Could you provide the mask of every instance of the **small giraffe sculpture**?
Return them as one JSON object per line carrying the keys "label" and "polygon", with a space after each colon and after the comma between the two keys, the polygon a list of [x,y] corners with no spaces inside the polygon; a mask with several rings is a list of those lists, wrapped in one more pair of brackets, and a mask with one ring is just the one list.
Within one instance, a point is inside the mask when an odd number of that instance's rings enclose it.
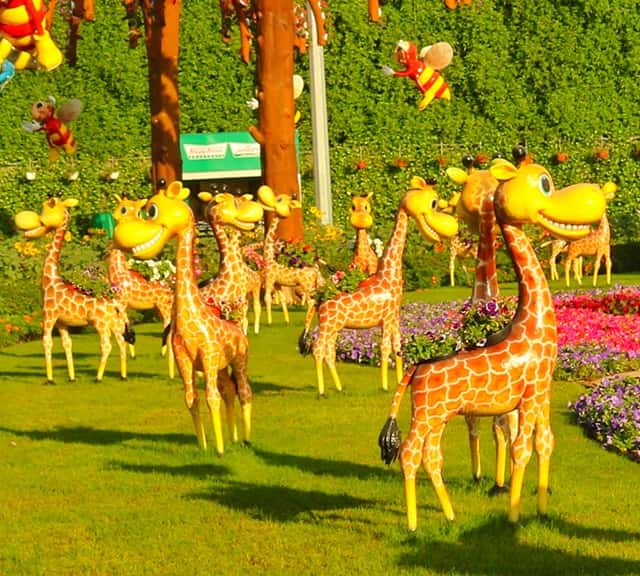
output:
{"label": "small giraffe sculpture", "polygon": [[[266,210],[275,212],[265,236],[263,251],[264,265],[262,271],[263,278],[264,298],[267,314],[267,322],[270,326],[272,322],[272,308],[273,294],[277,287],[286,287],[297,288],[302,295],[302,304],[311,308],[314,304],[313,298],[317,288],[323,284],[324,280],[317,266],[308,266],[301,268],[294,268],[285,266],[277,262],[275,252],[277,227],[281,218],[288,218],[292,209],[301,206],[298,201],[285,194],[275,195],[270,187],[263,185],[258,190],[258,197]],[[285,297],[279,297],[286,323],[289,323],[288,310]]]}
{"label": "small giraffe sculpture", "polygon": [[[454,182],[464,186],[456,201],[456,212],[474,234],[478,234],[477,255],[474,284],[471,298],[472,302],[486,301],[499,296],[499,286],[497,277],[496,254],[496,222],[494,210],[494,195],[499,183],[488,170],[474,170],[471,162],[463,160],[467,171],[452,167],[447,170],[447,175]],[[501,415],[493,417],[493,430],[496,447],[495,483],[489,494],[495,494],[506,491],[505,485],[507,458],[507,449],[510,439],[515,439],[517,432],[517,413],[513,411],[506,415]],[[473,479],[479,480],[481,476],[481,468],[479,434],[479,416],[468,415],[464,417],[468,427]]]}
{"label": "small giraffe sculpture", "polygon": [[[400,311],[403,293],[402,261],[410,217],[414,219],[423,237],[429,241],[438,242],[443,237],[450,237],[457,233],[458,226],[455,217],[438,211],[438,196],[432,184],[419,177],[412,177],[409,190],[403,196],[400,202],[393,233],[386,247],[377,272],[362,283],[355,292],[339,294],[317,306],[318,324],[318,334],[312,348],[316,369],[318,392],[321,397],[325,394],[323,367],[326,362],[337,391],[342,391],[342,386],[335,364],[337,333],[344,328],[367,328],[382,326],[381,357],[382,389],[388,390],[388,362],[392,349],[395,357],[397,381],[401,380],[403,371],[401,354]],[[300,341],[306,341],[310,332],[312,319],[308,314]]]}
{"label": "small giraffe sculpture", "polygon": [[[251,195],[235,196],[229,193],[219,193],[214,196],[207,192],[201,192],[199,198],[208,203],[206,210],[206,217],[213,231],[218,245],[220,257],[220,266],[217,276],[208,281],[200,290],[205,302],[221,309],[226,305],[239,312],[243,331],[247,334],[248,322],[248,309],[249,305],[247,297],[250,288],[249,283],[250,279],[247,273],[250,269],[244,261],[241,245],[241,233],[252,231],[263,216],[262,205],[253,201]],[[248,202],[254,204],[252,211],[241,205]],[[256,317],[259,325],[259,311]],[[254,305],[256,300],[254,292]]]}
{"label": "small giraffe sculpture", "polygon": [[455,286],[455,273],[456,259],[476,259],[478,254],[478,247],[477,243],[461,238],[458,234],[452,238],[447,240],[445,244],[449,252],[449,266],[450,282],[451,286]]}
{"label": "small giraffe sculpture", "polygon": [[[612,266],[610,242],[610,225],[605,211],[600,221],[599,226],[586,237],[569,243],[567,250],[565,266],[565,283],[568,288],[570,284],[570,268],[573,266],[575,276],[579,284],[582,285],[582,257],[594,255],[593,287],[597,285],[598,274],[603,258],[605,262],[606,278],[607,285],[611,285],[611,270]],[[614,183],[609,182],[602,187],[607,202],[614,197],[617,187]]]}
{"label": "small giraffe sculpture", "polygon": [[[173,289],[167,282],[156,280],[149,280],[139,273],[130,269],[125,253],[116,247],[112,247],[109,254],[109,279],[116,292],[127,307],[136,310],[149,310],[156,308],[162,320],[163,326],[163,355],[167,353],[166,342],[170,328],[172,307],[173,307]],[[137,219],[140,211],[146,203],[145,199],[130,199],[125,196],[114,195],[117,203],[112,215],[116,222],[121,222],[126,220]],[[175,369],[172,351],[168,350],[169,376],[173,378],[175,374]]]}
{"label": "small giraffe sculpture", "polygon": [[[245,442],[249,442],[251,427],[251,390],[247,375],[248,341],[240,326],[235,323],[220,319],[201,297],[194,268],[193,246],[196,234],[194,214],[185,202],[190,192],[178,181],[174,181],[151,197],[146,204],[147,218],[119,222],[114,231],[114,241],[121,249],[131,252],[136,258],[147,259],[156,256],[171,238],[177,238],[176,257],[176,280],[172,322],[172,344],[179,371],[184,384],[186,404],[191,414],[199,444],[204,449],[208,446],[200,414],[195,371],[203,372],[207,404],[213,425],[216,452],[221,455],[224,451],[220,412],[221,392],[225,402],[230,433],[235,429],[234,403],[236,389],[242,408]],[[248,211],[257,209],[251,204],[246,204]]]}
{"label": "small giraffe sculpture", "polygon": [[[575,239],[589,234],[589,224],[597,222],[605,211],[604,196],[598,186],[586,183],[555,191],[550,174],[542,166],[531,163],[517,167],[505,160],[496,160],[490,172],[500,183],[494,197],[495,214],[518,277],[518,306],[509,336],[493,346],[462,352],[446,359],[416,365],[409,370],[396,390],[389,417],[379,437],[382,458],[390,464],[399,452],[404,481],[408,526],[413,531],[417,526],[416,475],[421,461],[430,477],[446,518],[454,520],[453,508],[442,478],[441,438],[448,421],[456,415],[500,415],[517,409],[519,422],[517,436],[511,447],[513,465],[510,486],[509,522],[518,522],[524,473],[534,445],[538,458],[537,511],[543,515],[547,512],[549,469],[554,440],[550,425],[550,384],[557,357],[557,334],[554,306],[543,270],[529,241],[521,226],[526,223],[538,224],[560,238]],[[401,447],[396,419],[403,393],[411,384],[412,414],[410,432]]]}
{"label": "small giraffe sculpture", "polygon": [[568,249],[568,242],[561,239],[555,239],[544,243],[540,245],[543,247],[550,245],[550,253],[548,261],[550,270],[550,276],[551,280],[558,280],[559,276],[557,268],[557,258]]}
{"label": "small giraffe sculpture", "polygon": [[363,196],[351,195],[351,202],[349,212],[350,223],[356,229],[356,237],[352,264],[364,272],[369,275],[376,274],[378,267],[378,258],[371,244],[368,231],[373,224],[373,219],[371,213],[371,201],[372,193]]}
{"label": "small giraffe sculpture", "polygon": [[53,339],[52,335],[54,327],[58,329],[66,358],[69,381],[75,381],[75,371],[69,327],[93,325],[100,336],[100,345],[101,355],[96,378],[98,382],[102,381],[108,358],[112,349],[111,334],[113,333],[120,350],[120,372],[122,380],[127,378],[127,342],[134,344],[134,332],[129,328],[125,304],[117,299],[103,297],[99,298],[88,295],[61,277],[58,265],[62,247],[70,219],[69,208],[76,206],[79,200],[72,198],[63,200],[52,197],[44,202],[40,215],[31,211],[24,211],[17,214],[15,220],[17,228],[22,231],[27,238],[38,238],[53,230],[53,238],[45,259],[42,275],[43,310],[42,339],[45,356],[46,376],[48,384],[54,384],[52,360]]}

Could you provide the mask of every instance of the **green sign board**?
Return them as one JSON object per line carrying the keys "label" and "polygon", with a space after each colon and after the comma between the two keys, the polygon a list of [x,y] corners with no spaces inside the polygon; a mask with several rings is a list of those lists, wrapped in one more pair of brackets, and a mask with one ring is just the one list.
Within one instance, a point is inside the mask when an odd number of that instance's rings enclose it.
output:
{"label": "green sign board", "polygon": [[260,146],[249,132],[222,132],[214,133],[180,134],[180,149],[182,161],[183,181],[202,180],[208,180],[258,178],[262,176]]}

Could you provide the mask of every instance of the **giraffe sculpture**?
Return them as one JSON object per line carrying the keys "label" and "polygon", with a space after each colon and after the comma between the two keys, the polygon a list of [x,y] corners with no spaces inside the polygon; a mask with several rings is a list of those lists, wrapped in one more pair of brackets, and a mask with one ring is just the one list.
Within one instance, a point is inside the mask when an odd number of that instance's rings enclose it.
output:
{"label": "giraffe sculpture", "polygon": [[[600,221],[598,228],[584,238],[570,242],[568,246],[565,267],[565,283],[568,288],[570,284],[570,268],[573,266],[575,276],[578,284],[582,285],[582,257],[594,255],[593,287],[597,286],[597,279],[602,260],[605,260],[606,280],[608,286],[611,282],[611,270],[612,266],[610,242],[610,225],[605,211]],[[610,182],[602,186],[607,202],[614,197],[617,187],[614,183]]]}
{"label": "giraffe sculpture", "polygon": [[[199,408],[198,392],[195,384],[197,370],[204,374],[207,404],[212,422],[217,453],[222,454],[224,450],[220,413],[221,391],[226,405],[229,430],[233,434],[235,418],[233,412],[236,389],[241,404],[245,443],[250,440],[251,424],[251,390],[247,375],[248,341],[240,326],[233,322],[220,319],[201,297],[194,268],[195,219],[191,210],[185,202],[190,192],[176,180],[151,197],[145,206],[147,218],[119,222],[114,231],[114,242],[121,248],[142,259],[154,258],[172,237],[177,239],[176,256],[176,280],[172,322],[172,344],[179,372],[184,383],[185,401],[192,418],[199,444],[204,449],[208,446]],[[258,209],[252,204],[246,204],[246,209],[252,211]]]}
{"label": "giraffe sculpture", "polygon": [[120,372],[122,380],[127,378],[127,342],[133,345],[134,335],[128,324],[125,304],[117,299],[90,296],[64,280],[60,274],[58,265],[62,247],[70,219],[69,208],[76,206],[79,201],[73,198],[63,200],[52,197],[44,201],[41,214],[29,211],[19,212],[14,219],[17,227],[28,238],[38,238],[53,230],[53,238],[45,258],[42,276],[43,309],[42,332],[42,341],[44,350],[47,384],[54,384],[52,360],[53,339],[52,335],[54,327],[58,329],[65,354],[69,381],[75,381],[75,371],[69,327],[93,325],[100,336],[100,345],[101,355],[96,378],[97,382],[102,381],[108,358],[112,349],[111,334],[113,333],[120,350]]}
{"label": "giraffe sculpture", "polygon": [[[337,391],[342,391],[342,386],[335,364],[335,349],[338,332],[344,328],[367,328],[381,325],[382,335],[380,348],[381,358],[382,388],[388,390],[388,362],[392,349],[395,357],[397,381],[401,380],[403,371],[401,354],[400,309],[403,293],[402,261],[410,217],[414,219],[423,237],[429,241],[436,242],[443,237],[450,237],[457,233],[457,220],[452,216],[438,211],[438,196],[432,184],[419,177],[411,179],[410,188],[403,196],[400,202],[393,233],[386,247],[377,272],[362,283],[355,292],[339,294],[317,306],[318,324],[318,334],[312,348],[316,369],[319,396],[325,395],[323,367],[326,362]],[[307,339],[310,332],[312,319],[308,314],[300,341]]]}
{"label": "giraffe sculpture", "polygon": [[455,267],[456,259],[476,259],[478,254],[478,245],[477,243],[461,238],[458,234],[452,238],[447,240],[445,244],[449,252],[449,266],[450,282],[451,286],[455,286]]}
{"label": "giraffe sculpture", "polygon": [[[410,531],[417,528],[416,475],[421,461],[430,477],[446,518],[453,521],[454,512],[442,478],[441,438],[448,421],[456,415],[500,415],[516,409],[518,413],[518,433],[511,445],[512,468],[508,521],[518,522],[524,472],[531,455],[534,442],[538,460],[537,504],[540,515],[547,511],[549,469],[554,440],[550,425],[550,384],[557,357],[557,332],[553,301],[542,268],[521,225],[527,223],[539,225],[560,238],[575,239],[589,234],[589,224],[597,222],[604,212],[605,202],[600,186],[579,184],[555,191],[550,174],[542,166],[531,163],[516,167],[505,160],[498,160],[491,167],[491,173],[500,183],[494,195],[495,214],[518,277],[518,305],[508,337],[493,346],[462,352],[452,357],[413,366],[396,389],[389,417],[379,437],[382,458],[390,464],[400,452],[400,461],[403,472],[408,524]],[[409,434],[400,448],[400,435],[396,420],[402,395],[411,384],[412,416]]]}
{"label": "giraffe sculpture", "polygon": [[[207,192],[201,192],[199,198],[208,203],[206,210],[206,217],[213,231],[218,245],[220,257],[220,266],[217,276],[208,281],[200,290],[202,296],[207,303],[222,309],[225,305],[239,313],[243,330],[246,335],[248,326],[248,302],[247,295],[251,289],[253,293],[255,328],[256,334],[259,329],[260,303],[258,294],[256,300],[255,287],[255,277],[250,277],[247,271],[251,269],[244,261],[241,245],[241,233],[254,230],[257,223],[262,219],[263,211],[261,204],[253,201],[251,195],[235,196],[229,193],[219,193],[214,196]],[[254,204],[252,211],[241,205],[249,202]],[[248,285],[253,278],[252,286]],[[255,307],[257,301],[257,314]]]}
{"label": "giraffe sculpture", "polygon": [[[487,170],[474,170],[469,162],[465,162],[466,171],[453,167],[447,169],[447,175],[453,182],[464,185],[462,191],[456,198],[456,211],[473,233],[478,235],[477,256],[474,285],[471,298],[472,302],[486,301],[499,296],[496,261],[496,222],[494,210],[494,195],[499,181]],[[505,485],[507,458],[507,448],[510,439],[515,439],[517,432],[517,413],[513,411],[506,415],[498,415],[493,418],[493,430],[496,448],[495,483],[489,494],[495,494],[506,491]],[[466,415],[465,419],[468,427],[473,479],[479,480],[481,475],[479,432],[479,417],[474,415]]]}
{"label": "giraffe sculpture", "polygon": [[[263,205],[265,210],[273,211],[274,215],[269,226],[264,239],[263,252],[264,265],[262,271],[263,278],[264,298],[267,314],[267,322],[270,326],[272,322],[272,308],[273,294],[277,287],[286,287],[297,288],[302,295],[302,304],[309,308],[313,307],[313,297],[318,287],[322,285],[324,280],[317,266],[308,266],[301,268],[287,267],[277,262],[275,249],[277,229],[280,219],[289,217],[292,209],[301,206],[298,201],[285,194],[275,195],[270,187],[263,185],[258,190],[258,196]],[[285,322],[289,323],[288,309],[285,298],[281,296],[279,300],[283,310]]]}
{"label": "giraffe sculpture", "polygon": [[378,268],[378,258],[371,244],[368,232],[374,222],[371,213],[371,201],[372,193],[363,196],[351,195],[351,202],[349,212],[350,223],[356,229],[356,236],[352,264],[364,272],[369,275],[375,274]]}
{"label": "giraffe sculpture", "polygon": [[[173,307],[173,289],[168,283],[157,280],[149,280],[139,273],[130,269],[125,253],[121,250],[114,246],[109,252],[109,278],[112,285],[126,306],[135,310],[148,310],[156,308],[162,320],[163,326],[163,354],[167,354],[166,342],[170,328],[172,307]],[[145,199],[130,199],[125,196],[115,195],[117,204],[112,214],[115,221],[135,220],[146,203]],[[168,354],[169,374],[172,379],[175,374],[175,366],[172,352],[169,348]]]}
{"label": "giraffe sculpture", "polygon": [[550,270],[550,276],[551,280],[558,280],[559,278],[557,267],[557,260],[560,255],[568,250],[568,242],[561,239],[554,239],[540,245],[544,248],[546,245],[550,245],[550,253],[548,261]]}

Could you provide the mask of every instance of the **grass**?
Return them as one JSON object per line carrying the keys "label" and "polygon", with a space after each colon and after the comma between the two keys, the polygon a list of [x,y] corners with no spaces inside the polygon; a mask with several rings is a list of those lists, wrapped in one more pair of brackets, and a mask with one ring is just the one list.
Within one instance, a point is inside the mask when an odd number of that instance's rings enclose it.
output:
{"label": "grass", "polygon": [[[77,382],[68,383],[59,338],[55,340],[54,370],[57,386],[44,386],[44,360],[39,341],[0,350],[2,372],[0,391],[0,572],[2,576],[65,575],[336,574],[601,575],[640,575],[640,496],[637,464],[602,449],[573,424],[567,405],[584,390],[578,383],[555,383],[552,416],[557,445],[552,460],[552,491],[549,518],[535,516],[535,456],[526,471],[521,523],[513,527],[506,521],[507,496],[491,498],[485,494],[492,484],[493,450],[489,418],[483,421],[482,454],[485,477],[479,484],[472,482],[464,419],[452,420],[444,435],[444,473],[457,517],[454,523],[446,523],[424,472],[418,480],[418,533],[406,533],[400,466],[385,467],[379,459],[377,442],[392,396],[379,390],[380,369],[346,364],[337,366],[348,391],[340,396],[329,387],[329,399],[317,399],[313,361],[296,353],[296,341],[303,324],[303,311],[294,311],[288,326],[276,310],[273,326],[264,326],[260,336],[251,335],[250,376],[254,393],[254,430],[252,447],[228,444],[223,458],[198,448],[179,379],[169,380],[165,361],[159,357],[160,325],[138,325],[138,357],[130,361],[128,381],[119,381],[117,354],[112,354],[103,383],[95,383],[98,342],[94,332],[74,336]],[[412,299],[464,299],[470,290],[462,286],[408,295]],[[406,397],[400,424],[406,435],[410,403]]]}

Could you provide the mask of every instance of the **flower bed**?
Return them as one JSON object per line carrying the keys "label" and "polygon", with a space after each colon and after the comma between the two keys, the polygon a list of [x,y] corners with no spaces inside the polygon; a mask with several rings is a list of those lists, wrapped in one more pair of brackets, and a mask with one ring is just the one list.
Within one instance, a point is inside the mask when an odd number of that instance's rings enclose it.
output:
{"label": "flower bed", "polygon": [[574,411],[577,423],[581,425],[587,434],[602,444],[604,448],[619,452],[636,461],[640,461],[640,378],[614,376],[610,378],[606,378],[588,393],[580,396],[576,402],[568,405]]}

